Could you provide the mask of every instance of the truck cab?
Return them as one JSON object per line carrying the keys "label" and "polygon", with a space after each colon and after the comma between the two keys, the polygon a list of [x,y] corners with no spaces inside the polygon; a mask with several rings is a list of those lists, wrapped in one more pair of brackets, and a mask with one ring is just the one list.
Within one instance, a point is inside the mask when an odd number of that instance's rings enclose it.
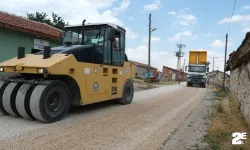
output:
{"label": "truck cab", "polygon": [[206,65],[198,65],[192,64],[194,65],[189,65],[188,68],[187,83],[187,87],[192,86],[195,84],[199,85],[205,88],[206,86],[207,77],[206,74],[208,71],[208,67],[207,69]]}

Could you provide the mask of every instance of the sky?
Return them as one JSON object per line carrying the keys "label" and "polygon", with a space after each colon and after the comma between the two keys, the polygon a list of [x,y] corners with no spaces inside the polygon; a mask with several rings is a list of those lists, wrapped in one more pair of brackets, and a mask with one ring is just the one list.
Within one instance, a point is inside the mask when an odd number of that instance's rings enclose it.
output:
{"label": "sky", "polygon": [[[152,27],[157,29],[152,33],[151,46],[151,65],[161,70],[163,65],[177,69],[177,59],[174,54],[178,49],[176,45],[181,43],[187,46],[183,49],[184,55],[181,61],[182,66],[188,63],[188,56],[189,50],[208,50],[208,59],[211,63],[210,70],[213,70],[213,61],[212,57],[216,57],[214,60],[214,69],[223,71],[224,65],[225,41],[226,33],[228,33],[228,54],[236,50],[240,45],[245,37],[246,33],[250,31],[250,0],[237,0],[235,7],[234,14],[231,21],[232,12],[233,10],[234,0],[139,0],[52,0],[9,0],[0,4],[0,10],[20,16],[26,16],[26,13],[33,13],[37,11],[51,14],[52,12],[56,13],[62,17],[71,25],[76,24],[81,24],[82,20],[86,19],[88,23],[103,22],[111,22],[126,28],[126,51],[128,59],[144,63],[148,63],[148,34],[149,14],[152,13]],[[231,24],[229,29],[230,20]]]}

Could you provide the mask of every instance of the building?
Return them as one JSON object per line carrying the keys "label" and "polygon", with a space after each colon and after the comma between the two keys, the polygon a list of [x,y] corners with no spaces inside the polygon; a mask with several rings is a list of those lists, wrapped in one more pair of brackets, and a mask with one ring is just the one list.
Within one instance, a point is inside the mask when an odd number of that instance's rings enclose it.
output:
{"label": "building", "polygon": [[[224,72],[222,72],[218,70],[214,71],[207,73],[207,79],[208,79],[210,83],[217,84],[215,85],[222,86],[223,84],[223,82]],[[226,74],[225,79],[225,86],[228,87],[229,87],[230,83],[230,75],[228,74]]]}
{"label": "building", "polygon": [[181,76],[182,81],[185,81],[187,78],[187,73],[183,72],[184,71],[179,71],[175,69],[169,67],[163,66],[163,68],[162,72],[163,78],[165,77],[166,79],[176,81],[178,80],[178,75],[180,72]]}
{"label": "building", "polygon": [[[129,60],[129,62],[135,65],[136,67],[136,75],[139,76],[143,77],[145,72],[149,71],[148,70],[148,65],[146,64],[141,63],[134,61]],[[157,71],[157,68],[150,66],[151,71]]]}
{"label": "building", "polygon": [[250,60],[250,32],[248,32],[245,37],[238,49],[229,55],[229,59],[227,62],[226,70],[231,72],[230,73],[230,90],[231,92],[234,96],[240,103],[240,109],[244,115],[244,116],[249,124],[250,122],[250,91],[249,93],[250,85]]}
{"label": "building", "polygon": [[60,44],[59,40],[60,35],[62,31],[58,29],[48,25],[47,24],[29,20],[25,18],[21,17],[15,15],[0,11],[0,46],[1,44],[0,50],[1,48],[0,62],[4,61],[13,57],[17,56],[17,52],[18,46],[26,47],[25,48],[25,53],[29,53],[42,50],[44,46],[57,46]]}

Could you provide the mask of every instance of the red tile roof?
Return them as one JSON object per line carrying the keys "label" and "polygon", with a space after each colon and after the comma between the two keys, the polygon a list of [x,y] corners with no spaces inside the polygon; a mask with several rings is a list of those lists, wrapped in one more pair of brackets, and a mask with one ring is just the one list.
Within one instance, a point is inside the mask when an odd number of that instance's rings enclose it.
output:
{"label": "red tile roof", "polygon": [[[129,62],[137,66],[143,67],[147,68],[149,66],[147,65],[142,63],[129,60]],[[157,70],[157,68],[150,66],[151,69],[156,70]]]}
{"label": "red tile roof", "polygon": [[21,17],[15,15],[0,11],[0,28],[7,28],[13,30],[15,30],[32,34],[38,36],[44,37],[46,38],[50,38],[58,40],[61,32],[63,31],[48,25],[47,24],[34,21]]}

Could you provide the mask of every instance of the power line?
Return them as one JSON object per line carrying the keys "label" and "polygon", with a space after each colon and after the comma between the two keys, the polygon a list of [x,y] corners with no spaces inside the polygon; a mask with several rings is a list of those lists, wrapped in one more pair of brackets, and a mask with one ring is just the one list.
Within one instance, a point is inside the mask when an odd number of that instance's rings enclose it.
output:
{"label": "power line", "polygon": [[232,18],[234,14],[235,7],[236,3],[236,0],[235,0],[232,13],[231,18],[229,25],[228,32],[227,33],[231,32],[230,31],[231,26]]}

